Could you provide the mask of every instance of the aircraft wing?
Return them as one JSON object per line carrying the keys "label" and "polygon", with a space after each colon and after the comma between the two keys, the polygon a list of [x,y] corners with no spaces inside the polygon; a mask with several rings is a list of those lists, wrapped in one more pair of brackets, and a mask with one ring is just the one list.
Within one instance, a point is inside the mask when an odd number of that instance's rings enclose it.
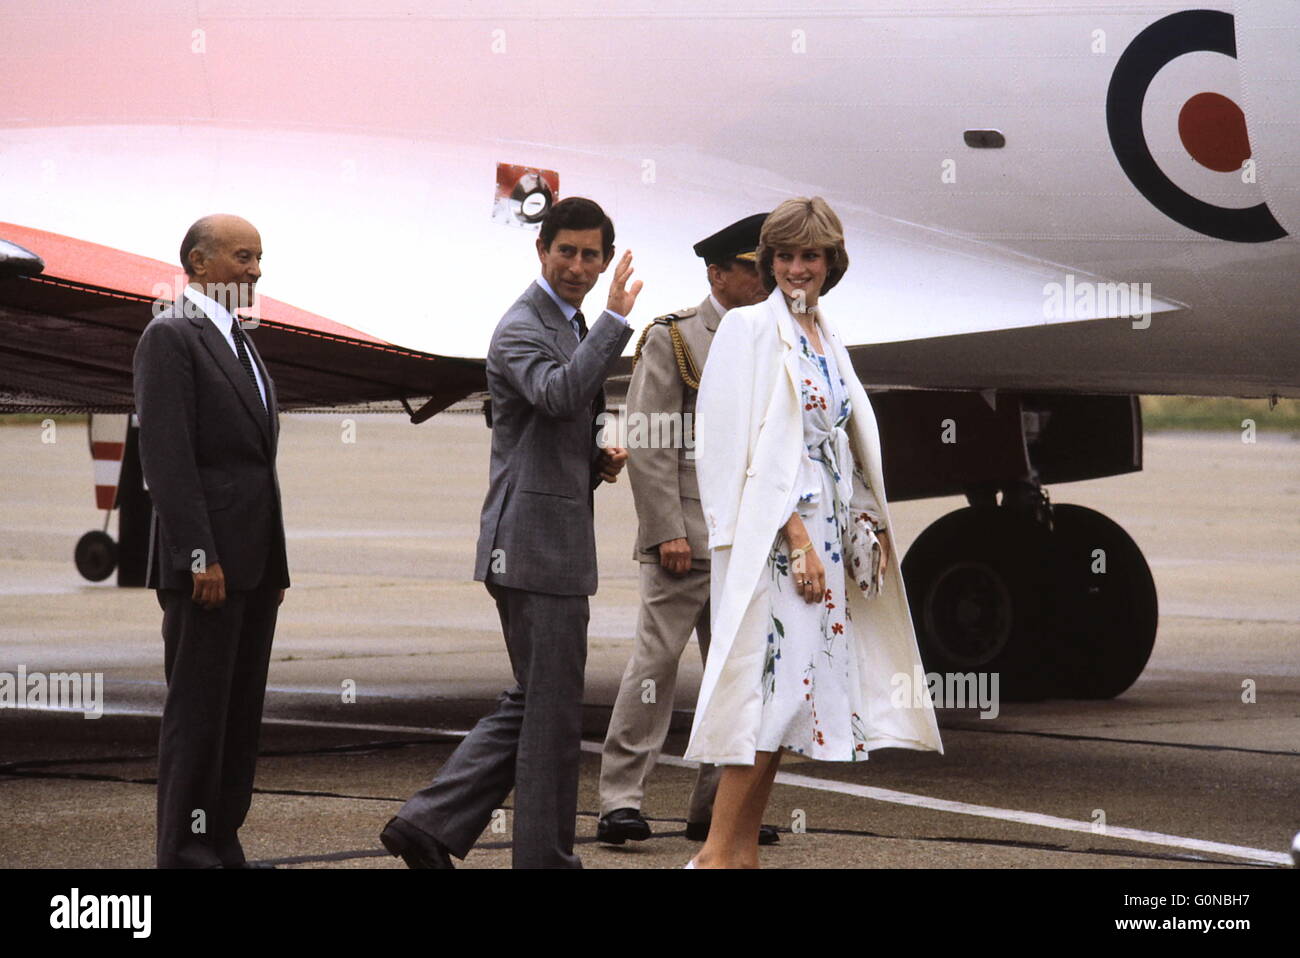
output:
{"label": "aircraft wing", "polygon": [[1256,336],[1224,337],[1218,315],[1178,311],[1154,316],[1149,326],[1122,317],[1040,325],[848,346],[858,376],[868,387],[893,388],[1095,394],[1184,394],[1255,397],[1296,394],[1293,338],[1281,323],[1259,329]]}
{"label": "aircraft wing", "polygon": [[[184,277],[166,263],[55,233],[0,222],[0,240],[7,241],[0,253],[0,411],[132,412],[132,358],[135,346],[159,302],[165,307],[183,285]],[[264,361],[273,371],[281,406],[287,410],[401,401],[419,421],[466,397],[486,390],[483,362],[398,347],[360,331],[264,296],[260,302],[260,323],[253,336]]]}

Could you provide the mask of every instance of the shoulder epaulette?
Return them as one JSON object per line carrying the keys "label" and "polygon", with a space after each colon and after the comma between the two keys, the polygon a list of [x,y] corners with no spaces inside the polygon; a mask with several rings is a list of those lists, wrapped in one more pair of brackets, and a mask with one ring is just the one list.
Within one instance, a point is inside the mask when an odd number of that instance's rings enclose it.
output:
{"label": "shoulder epaulette", "polygon": [[655,324],[668,325],[677,320],[694,316],[697,310],[694,306],[656,317],[646,326],[638,340],[634,351],[633,368],[639,360],[644,343]]}
{"label": "shoulder epaulette", "polygon": [[684,384],[693,389],[698,389],[700,373],[689,350],[676,325],[677,321],[693,317],[698,311],[696,307],[690,307],[657,317],[645,328],[635,348],[633,362],[634,369],[639,359],[643,345],[651,329],[657,324],[667,325],[679,371]]}

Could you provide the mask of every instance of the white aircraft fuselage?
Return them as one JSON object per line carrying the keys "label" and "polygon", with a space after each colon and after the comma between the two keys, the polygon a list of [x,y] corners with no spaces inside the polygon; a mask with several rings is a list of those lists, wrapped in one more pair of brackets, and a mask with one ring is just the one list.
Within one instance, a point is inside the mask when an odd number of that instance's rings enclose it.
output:
{"label": "white aircraft fuselage", "polygon": [[[221,0],[190,9],[148,0],[91,6],[10,0],[0,15],[7,96],[0,118],[0,168],[9,220],[173,262],[188,223],[211,211],[240,213],[260,228],[266,253],[261,292],[402,345],[448,356],[482,357],[498,317],[538,272],[533,228],[492,217],[498,163],[557,171],[560,195],[588,195],[606,207],[645,287],[632,322],[701,300],[708,288],[691,244],[730,222],[796,195],[824,195],[845,221],[852,267],[825,304],[846,342],[857,345],[1074,324],[1068,349],[1028,334],[1018,356],[970,354],[970,363],[893,375],[875,385],[1300,396],[1296,299],[1300,262],[1300,129],[1291,118],[1300,96],[1300,60],[1286,44],[1300,25],[1300,6],[1277,0],[1202,8],[1174,3],[1042,2],[769,3],[472,2]],[[587,308],[604,303],[604,284],[593,291]]]}

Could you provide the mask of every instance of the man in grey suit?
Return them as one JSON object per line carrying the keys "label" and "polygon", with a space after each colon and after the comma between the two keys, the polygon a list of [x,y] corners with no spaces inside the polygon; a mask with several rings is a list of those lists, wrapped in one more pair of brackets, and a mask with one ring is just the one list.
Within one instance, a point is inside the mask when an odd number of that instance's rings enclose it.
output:
{"label": "man in grey suit", "polygon": [[197,221],[182,240],[181,259],[189,281],[173,303],[145,328],[134,354],[134,387],[141,465],[154,505],[150,542],[148,585],[155,588],[162,611],[167,691],[160,731],[157,818],[157,866],[249,868],[237,834],[249,810],[270,652],[279,605],[289,584],[276,462],[278,411],[274,385],[250,338],[234,318],[237,309],[250,307],[260,271],[261,239],[250,223],[235,216],[215,215]]}
{"label": "man in grey suit", "polygon": [[577,196],[558,202],[544,218],[536,245],[543,273],[508,310],[493,335],[486,362],[493,425],[489,485],[482,512],[474,574],[496,601],[516,686],[501,694],[495,711],[478,722],[428,785],[409,799],[380,834],[383,845],[413,868],[452,868],[450,854],[463,859],[513,787],[514,791],[513,864],[516,868],[581,868],[574,846],[589,598],[598,588],[592,493],[601,481],[615,482],[628,453],[596,445],[596,419],[604,408],[603,383],[633,332],[626,319],[643,284],[627,285],[632,271],[630,250],[618,262],[605,310],[588,331],[580,304],[614,257],[614,225],[595,202]]}

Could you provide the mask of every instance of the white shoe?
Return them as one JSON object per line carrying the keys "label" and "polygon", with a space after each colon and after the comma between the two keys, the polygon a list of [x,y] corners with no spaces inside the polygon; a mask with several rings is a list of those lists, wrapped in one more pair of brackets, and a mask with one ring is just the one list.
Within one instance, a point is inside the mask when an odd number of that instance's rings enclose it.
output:
{"label": "white shoe", "polygon": [[686,864],[681,867],[684,869],[695,869],[696,867],[694,859],[690,859]]}

